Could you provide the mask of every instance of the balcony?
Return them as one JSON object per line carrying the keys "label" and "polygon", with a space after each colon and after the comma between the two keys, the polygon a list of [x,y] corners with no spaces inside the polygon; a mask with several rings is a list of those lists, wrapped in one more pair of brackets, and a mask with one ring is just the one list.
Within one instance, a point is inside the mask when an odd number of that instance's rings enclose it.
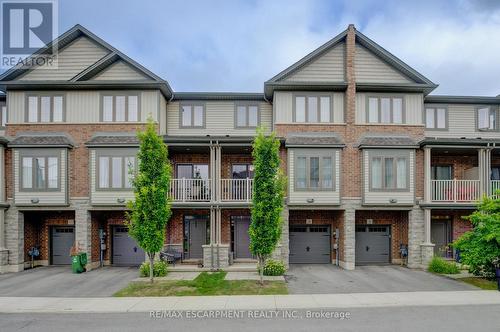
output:
{"label": "balcony", "polygon": [[[466,203],[474,202],[480,199],[481,195],[480,186],[480,180],[431,180],[431,198],[433,202],[443,202]],[[500,189],[500,184],[498,184],[498,185]]]}
{"label": "balcony", "polygon": [[170,192],[171,198],[173,202],[208,202],[212,200],[212,192],[213,192],[211,184],[213,182],[209,179],[191,179],[184,178],[180,179],[171,179],[170,188]]}
{"label": "balcony", "polygon": [[233,202],[248,202],[252,200],[253,183],[253,179],[248,178],[244,179],[220,179],[220,189],[221,191],[220,196],[220,200],[226,202],[230,201]]}

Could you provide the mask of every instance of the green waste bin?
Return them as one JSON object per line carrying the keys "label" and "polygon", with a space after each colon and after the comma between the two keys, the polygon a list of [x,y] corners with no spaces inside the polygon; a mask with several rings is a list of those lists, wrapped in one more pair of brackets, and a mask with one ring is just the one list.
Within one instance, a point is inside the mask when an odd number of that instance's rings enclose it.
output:
{"label": "green waste bin", "polygon": [[73,273],[80,273],[85,272],[85,266],[87,263],[87,254],[85,253],[80,253],[77,255],[73,255],[72,258],[72,269]]}

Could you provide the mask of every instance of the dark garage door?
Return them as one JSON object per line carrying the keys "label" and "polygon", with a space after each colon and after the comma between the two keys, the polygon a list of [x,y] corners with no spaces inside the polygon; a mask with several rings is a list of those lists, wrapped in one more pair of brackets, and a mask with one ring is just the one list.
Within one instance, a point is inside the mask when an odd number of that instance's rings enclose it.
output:
{"label": "dark garage door", "polygon": [[71,264],[71,260],[70,251],[75,239],[74,234],[74,227],[52,227],[51,232],[51,260],[52,264],[56,265],[60,265]]}
{"label": "dark garage door", "polygon": [[390,263],[390,226],[368,225],[366,226],[356,226],[356,264],[365,264]]}
{"label": "dark garage door", "polygon": [[330,250],[330,226],[318,226],[294,226],[290,227],[290,232],[289,236],[290,242],[289,246],[290,248],[290,263],[331,263]]}
{"label": "dark garage door", "polygon": [[126,227],[115,227],[113,231],[113,258],[112,265],[129,266],[137,266],[143,263],[145,259],[145,254],[143,250],[139,247],[133,238],[128,235],[128,231]]}

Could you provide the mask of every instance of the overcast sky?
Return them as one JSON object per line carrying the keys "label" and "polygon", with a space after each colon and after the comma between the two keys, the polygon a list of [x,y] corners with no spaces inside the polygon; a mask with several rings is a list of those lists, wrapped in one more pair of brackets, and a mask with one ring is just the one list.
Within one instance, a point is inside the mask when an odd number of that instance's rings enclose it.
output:
{"label": "overcast sky", "polygon": [[349,23],[354,23],[357,29],[439,85],[433,94],[482,95],[500,95],[500,0],[447,0],[389,1],[373,0],[359,1],[307,0],[303,1],[283,0],[229,0],[225,1],[155,0],[130,1],[120,0],[59,0],[59,24],[61,33],[78,22],[111,44],[168,81],[175,91],[232,91],[261,92],[265,81],[344,30]]}

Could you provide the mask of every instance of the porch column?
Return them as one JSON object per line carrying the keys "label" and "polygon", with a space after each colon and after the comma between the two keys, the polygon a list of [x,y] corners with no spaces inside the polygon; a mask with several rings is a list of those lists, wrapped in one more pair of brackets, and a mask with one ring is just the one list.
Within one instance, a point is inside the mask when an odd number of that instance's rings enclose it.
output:
{"label": "porch column", "polygon": [[221,171],[222,163],[221,161],[222,157],[221,146],[217,144],[215,150],[216,154],[216,158],[215,177],[216,197],[217,197],[215,201],[220,202],[221,198],[221,188],[220,184],[221,176]]}
{"label": "porch column", "polygon": [[478,171],[479,189],[479,193],[480,197],[484,192],[485,194],[485,186],[484,182],[485,176],[484,164],[485,154],[485,149],[481,148],[482,149],[478,149]]}
{"label": "porch column", "polygon": [[485,189],[484,193],[489,196],[492,195],[491,180],[491,149],[485,149],[484,154],[484,185]]}
{"label": "porch column", "polygon": [[210,190],[210,201],[212,202],[216,200],[215,191],[215,182],[216,184],[215,177],[215,173],[216,175],[215,168],[215,164],[216,166],[215,160],[216,156],[215,155],[215,146],[211,144],[210,147],[210,153],[209,170],[210,170],[209,174],[210,184],[209,182]]}
{"label": "porch column", "polygon": [[422,267],[426,267],[432,258],[434,254],[434,245],[431,241],[431,209],[424,209],[424,243],[421,244],[421,257]]}
{"label": "porch column", "polygon": [[432,200],[431,177],[431,148],[429,147],[425,147],[424,150],[424,200],[427,204],[428,203]]}

